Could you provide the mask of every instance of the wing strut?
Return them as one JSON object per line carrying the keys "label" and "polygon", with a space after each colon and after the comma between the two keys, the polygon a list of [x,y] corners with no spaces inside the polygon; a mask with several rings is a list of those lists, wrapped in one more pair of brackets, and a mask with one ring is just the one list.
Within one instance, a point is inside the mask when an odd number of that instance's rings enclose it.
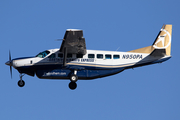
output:
{"label": "wing strut", "polygon": [[67,66],[66,65],[67,53],[67,48],[65,46],[64,51],[64,56],[63,63],[63,67]]}

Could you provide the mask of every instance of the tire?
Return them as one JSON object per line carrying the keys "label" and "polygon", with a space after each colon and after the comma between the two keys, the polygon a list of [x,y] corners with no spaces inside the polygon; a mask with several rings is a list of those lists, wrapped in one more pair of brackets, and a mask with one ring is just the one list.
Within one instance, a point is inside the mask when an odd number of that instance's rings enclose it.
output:
{"label": "tire", "polygon": [[69,88],[72,90],[76,89],[77,85],[75,82],[70,82],[69,84]]}
{"label": "tire", "polygon": [[21,87],[22,87],[26,84],[25,83],[23,80],[19,80],[18,82],[18,86]]}
{"label": "tire", "polygon": [[78,80],[78,76],[73,74],[70,76],[71,83],[72,82],[76,82]]}

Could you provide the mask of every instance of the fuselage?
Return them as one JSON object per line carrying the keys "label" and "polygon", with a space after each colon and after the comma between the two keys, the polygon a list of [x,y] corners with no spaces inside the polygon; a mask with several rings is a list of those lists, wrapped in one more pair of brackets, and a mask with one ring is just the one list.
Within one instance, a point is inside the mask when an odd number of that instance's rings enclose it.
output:
{"label": "fuselage", "polygon": [[93,79],[107,76],[115,74],[121,72],[126,69],[133,68],[141,66],[146,65],[162,62],[167,60],[172,56],[157,57],[151,56],[148,54],[144,53],[124,52],[111,51],[91,50],[87,50],[87,52],[85,55],[79,54],[67,54],[67,62],[65,68],[63,65],[63,57],[64,57],[63,53],[59,52],[59,49],[50,49],[52,50],[47,50],[38,54],[38,55],[34,57],[13,59],[12,62],[12,66],[16,69],[21,73],[23,73],[27,74],[31,76],[37,75],[37,77],[44,79],[69,79],[69,77],[75,69],[77,72],[78,79]]}
{"label": "fuselage", "polygon": [[32,76],[36,75],[38,78],[45,79],[68,79],[72,82],[69,83],[69,88],[73,90],[76,89],[77,85],[76,82],[80,79],[92,79],[104,77],[116,74],[121,72],[127,69],[163,62],[171,58],[171,51],[172,25],[163,25],[158,35],[151,46],[149,46],[129,51],[129,52],[108,51],[96,50],[86,50],[86,44],[85,39],[83,36],[83,30],[75,29],[67,29],[63,38],[61,46],[59,49],[52,49],[44,51],[33,57],[19,58],[11,60],[11,53],[9,50],[9,61],[4,64],[10,66],[10,72],[12,78],[12,66],[17,69],[20,74],[20,79],[18,82],[18,87],[24,87],[25,83],[22,78],[24,74]]}

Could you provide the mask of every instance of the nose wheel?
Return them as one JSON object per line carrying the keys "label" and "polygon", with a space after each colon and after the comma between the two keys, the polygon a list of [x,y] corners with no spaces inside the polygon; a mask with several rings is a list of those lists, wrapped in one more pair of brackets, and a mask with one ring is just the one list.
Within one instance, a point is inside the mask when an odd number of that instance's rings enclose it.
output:
{"label": "nose wheel", "polygon": [[19,87],[23,87],[25,84],[24,80],[22,80],[22,77],[26,74],[20,74],[20,80],[18,81],[18,85]]}
{"label": "nose wheel", "polygon": [[26,84],[25,83],[23,80],[19,80],[18,82],[18,86],[21,87],[22,87]]}

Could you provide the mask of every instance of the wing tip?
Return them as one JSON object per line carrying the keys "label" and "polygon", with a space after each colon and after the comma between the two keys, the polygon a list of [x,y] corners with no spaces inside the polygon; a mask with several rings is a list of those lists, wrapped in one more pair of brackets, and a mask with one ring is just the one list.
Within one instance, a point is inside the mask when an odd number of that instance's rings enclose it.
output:
{"label": "wing tip", "polygon": [[68,29],[65,31],[83,31],[80,29]]}

